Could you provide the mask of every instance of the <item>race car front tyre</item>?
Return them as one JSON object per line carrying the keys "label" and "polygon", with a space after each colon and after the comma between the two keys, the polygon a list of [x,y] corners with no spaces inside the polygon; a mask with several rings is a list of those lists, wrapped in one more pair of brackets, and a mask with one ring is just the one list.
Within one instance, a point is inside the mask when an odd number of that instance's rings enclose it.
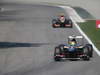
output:
{"label": "race car front tyre", "polygon": [[59,57],[54,57],[54,60],[57,61],[61,61],[61,58]]}
{"label": "race car front tyre", "polygon": [[88,46],[85,46],[83,50],[83,54],[82,59],[84,60],[88,60],[86,61],[90,60],[89,51]]}
{"label": "race car front tyre", "polygon": [[89,56],[92,57],[93,57],[93,48],[91,44],[88,44],[86,45],[89,51]]}
{"label": "race car front tyre", "polygon": [[86,55],[87,56],[83,56],[82,59],[85,61],[89,61],[90,59],[90,57]]}
{"label": "race car front tyre", "polygon": [[54,56],[54,60],[56,61],[60,61],[62,59],[58,56],[56,56],[60,54],[60,50],[59,47],[55,47]]}

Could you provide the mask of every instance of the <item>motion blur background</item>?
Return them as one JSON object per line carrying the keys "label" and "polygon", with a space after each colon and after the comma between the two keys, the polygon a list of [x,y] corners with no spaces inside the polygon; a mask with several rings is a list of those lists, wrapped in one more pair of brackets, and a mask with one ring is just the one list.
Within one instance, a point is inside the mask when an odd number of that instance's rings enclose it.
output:
{"label": "motion blur background", "polygon": [[32,3],[30,4],[35,3],[39,2],[39,3],[43,2],[46,3],[44,2],[51,3],[64,4],[72,6],[76,6],[81,7],[87,10],[87,12],[88,10],[90,14],[91,13],[96,19],[100,19],[100,0],[1,0],[1,2],[7,2],[12,3],[10,2],[24,3]]}

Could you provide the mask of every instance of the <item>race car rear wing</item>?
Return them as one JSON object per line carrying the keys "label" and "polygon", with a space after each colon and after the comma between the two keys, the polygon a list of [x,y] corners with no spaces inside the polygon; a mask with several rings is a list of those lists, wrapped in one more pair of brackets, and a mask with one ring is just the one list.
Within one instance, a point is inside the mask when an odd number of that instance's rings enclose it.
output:
{"label": "race car rear wing", "polygon": [[82,39],[84,37],[82,36],[70,36],[67,38],[73,39],[74,38],[78,38]]}
{"label": "race car rear wing", "polygon": [[[76,39],[77,43],[81,44],[82,45],[84,45],[84,37],[82,36],[69,36],[68,39],[68,44],[70,40],[75,39]],[[79,43],[79,42],[80,42],[81,43]]]}

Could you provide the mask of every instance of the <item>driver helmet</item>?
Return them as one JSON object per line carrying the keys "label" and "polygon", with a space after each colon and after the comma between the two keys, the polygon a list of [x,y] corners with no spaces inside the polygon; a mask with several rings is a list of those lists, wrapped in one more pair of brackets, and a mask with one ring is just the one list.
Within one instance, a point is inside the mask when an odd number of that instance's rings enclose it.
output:
{"label": "driver helmet", "polygon": [[77,40],[73,39],[70,41],[70,45],[76,45],[76,41]]}
{"label": "driver helmet", "polygon": [[65,18],[64,14],[60,14],[59,16],[59,20],[62,22],[66,21],[65,20]]}
{"label": "driver helmet", "polygon": [[76,44],[75,41],[70,41],[70,45],[74,46]]}

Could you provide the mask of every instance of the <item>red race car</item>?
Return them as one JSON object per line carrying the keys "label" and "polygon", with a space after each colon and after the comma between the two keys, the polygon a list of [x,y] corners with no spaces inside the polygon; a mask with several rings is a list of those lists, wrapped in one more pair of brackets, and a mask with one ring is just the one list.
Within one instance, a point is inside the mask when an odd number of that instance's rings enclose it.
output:
{"label": "red race car", "polygon": [[66,18],[64,15],[61,15],[57,18],[52,20],[52,27],[55,28],[61,28],[59,27],[66,28],[72,28],[73,27],[73,23],[72,23],[71,19]]}

